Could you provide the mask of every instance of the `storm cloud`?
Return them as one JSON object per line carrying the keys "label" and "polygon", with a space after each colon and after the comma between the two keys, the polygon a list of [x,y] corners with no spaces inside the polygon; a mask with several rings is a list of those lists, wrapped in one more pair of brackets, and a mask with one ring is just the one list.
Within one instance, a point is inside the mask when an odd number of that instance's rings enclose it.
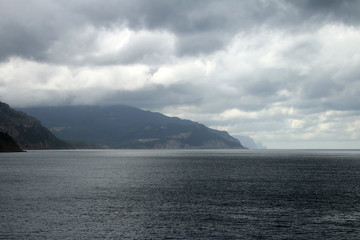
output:
{"label": "storm cloud", "polygon": [[216,1],[205,0],[193,1],[136,0],[132,1],[106,1],[86,0],[59,1],[41,0],[36,1],[16,0],[12,1],[0,1],[0,100],[17,107],[47,105],[126,104],[204,123],[212,127],[227,130],[234,135],[248,135],[270,147],[279,148],[287,147],[354,148],[360,146],[360,57],[360,1],[303,0],[299,1],[282,0]]}

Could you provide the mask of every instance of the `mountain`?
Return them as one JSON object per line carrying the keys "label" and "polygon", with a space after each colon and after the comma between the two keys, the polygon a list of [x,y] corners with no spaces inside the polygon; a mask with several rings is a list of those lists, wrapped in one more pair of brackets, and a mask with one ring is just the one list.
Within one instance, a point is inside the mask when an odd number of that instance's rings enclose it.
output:
{"label": "mountain", "polygon": [[[59,139],[52,134],[49,130],[42,126],[39,120],[24,113],[13,109],[7,104],[0,102],[0,132],[5,133],[11,137],[22,149],[57,149],[70,148],[70,145]],[[7,138],[4,136],[5,140]]]}
{"label": "mountain", "polygon": [[255,142],[251,137],[247,136],[245,136],[237,135],[233,137],[235,137],[241,142],[243,146],[249,149],[266,149],[266,148],[263,144],[259,142]]}
{"label": "mountain", "polygon": [[244,148],[239,141],[231,136],[226,132],[208,128],[202,124],[188,120],[184,120],[174,117],[169,117],[162,114],[143,110],[128,106],[119,105],[115,106],[76,106],[22,108],[21,110],[40,119],[44,125],[48,128],[58,137],[75,144],[80,141],[84,141],[90,144],[95,144],[103,147],[116,148],[153,148],[157,149],[184,148]]}
{"label": "mountain", "polygon": [[12,138],[12,137],[7,134],[8,133],[0,132],[0,152],[20,152],[22,151],[20,147],[17,144]]}

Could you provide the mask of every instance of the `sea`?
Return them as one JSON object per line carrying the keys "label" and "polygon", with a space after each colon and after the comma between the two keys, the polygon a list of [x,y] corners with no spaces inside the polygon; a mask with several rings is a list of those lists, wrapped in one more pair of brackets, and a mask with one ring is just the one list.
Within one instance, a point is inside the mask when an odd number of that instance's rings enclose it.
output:
{"label": "sea", "polygon": [[21,153],[0,153],[0,239],[265,239],[360,239],[360,151],[356,150],[59,150],[29,151]]}

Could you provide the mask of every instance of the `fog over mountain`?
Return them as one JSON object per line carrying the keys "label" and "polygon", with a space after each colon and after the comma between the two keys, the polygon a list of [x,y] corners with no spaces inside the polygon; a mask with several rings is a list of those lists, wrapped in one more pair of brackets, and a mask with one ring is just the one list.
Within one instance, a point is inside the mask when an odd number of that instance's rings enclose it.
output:
{"label": "fog over mountain", "polygon": [[266,149],[266,145],[265,147],[261,142],[256,142],[255,140],[248,136],[242,136],[236,135],[238,136],[235,136],[241,143],[243,146],[249,149]]}
{"label": "fog over mountain", "polygon": [[360,144],[360,47],[360,1],[314,0],[226,0],[222,1],[208,0],[191,1],[187,0],[168,1],[164,0],[103,1],[67,0],[62,1],[48,0],[30,1],[29,0],[0,1],[0,100],[14,107],[87,105],[129,105],[203,123],[208,126],[228,131],[232,135],[248,136],[262,142],[269,148],[358,148]]}

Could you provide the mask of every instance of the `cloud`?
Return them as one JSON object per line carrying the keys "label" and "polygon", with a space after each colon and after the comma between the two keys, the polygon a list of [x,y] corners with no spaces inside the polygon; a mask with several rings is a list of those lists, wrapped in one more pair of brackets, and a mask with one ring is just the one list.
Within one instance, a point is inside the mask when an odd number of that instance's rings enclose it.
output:
{"label": "cloud", "polygon": [[51,1],[28,1],[21,0],[17,1],[0,1],[0,29],[1,33],[0,38],[1,43],[0,50],[0,61],[6,61],[7,58],[15,56],[29,59],[42,60],[46,60],[46,50],[59,40],[68,32],[72,32],[74,22],[79,24],[80,22],[77,17],[68,12],[55,2]]}
{"label": "cloud", "polygon": [[208,54],[223,49],[233,37],[239,33],[259,28],[274,29],[286,29],[292,31],[315,29],[327,23],[349,23],[357,26],[359,22],[359,3],[355,1],[249,1],[241,1],[229,0],[224,2],[214,1],[176,1],[171,2],[158,0],[152,1],[107,1],[100,4],[96,1],[25,1],[20,0],[8,2],[1,2],[0,19],[2,24],[0,25],[1,35],[0,60],[4,60],[13,55],[33,59],[47,61],[57,57],[51,50],[58,48],[62,45],[68,45],[69,49],[61,48],[65,50],[64,55],[70,55],[73,50],[89,49],[96,46],[97,36],[92,36],[91,31],[96,35],[105,29],[117,31],[122,28],[127,28],[134,32],[146,31],[167,33],[174,36],[176,40],[176,52],[179,56],[188,55]]}
{"label": "cloud", "polygon": [[77,65],[77,66],[86,65],[92,65],[139,64],[158,65],[170,61],[174,50],[175,41],[173,36],[169,33],[165,32],[152,32],[143,30],[139,31],[135,31],[123,26],[116,28],[103,28],[97,29],[92,26],[86,26],[82,29],[80,29],[75,37],[71,36],[64,41],[58,42],[48,49],[46,53],[50,61],[55,63]]}
{"label": "cloud", "polygon": [[347,142],[352,146],[354,142],[360,143],[358,117],[360,113],[358,97],[360,93],[360,51],[358,47],[360,40],[360,3],[356,1],[264,1],[260,0],[244,1],[229,0],[225,1],[157,1],[119,1],[111,0],[100,3],[94,0],[58,1],[18,1],[0,2],[0,93],[1,100],[15,106],[101,104],[127,104],[198,121],[217,128],[227,130],[236,135],[248,135],[270,147],[304,145],[308,142],[326,142],[331,139]]}
{"label": "cloud", "polygon": [[357,1],[346,0],[342,1],[330,0],[320,0],[314,1],[310,0],[300,1],[291,1],[291,0],[287,3],[293,4],[301,13],[301,17],[308,17],[317,19],[322,21],[337,22],[342,22],[347,24],[351,24],[358,25],[359,23],[359,19],[358,15],[360,11],[360,3]]}

